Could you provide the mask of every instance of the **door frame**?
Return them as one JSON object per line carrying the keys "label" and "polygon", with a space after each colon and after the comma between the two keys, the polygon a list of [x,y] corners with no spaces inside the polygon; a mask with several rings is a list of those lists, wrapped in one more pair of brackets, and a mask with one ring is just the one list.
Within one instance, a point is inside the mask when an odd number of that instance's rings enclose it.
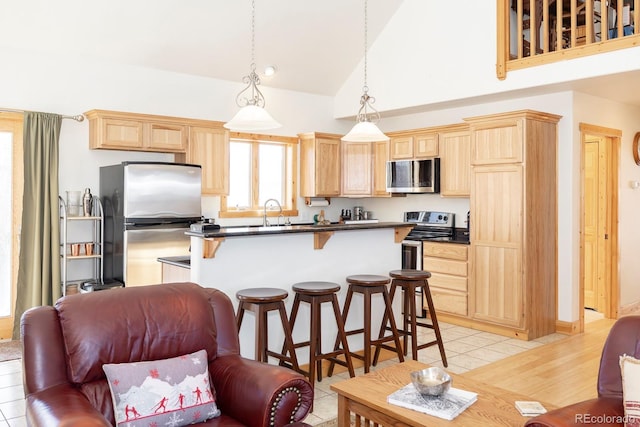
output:
{"label": "door frame", "polygon": [[23,158],[23,114],[19,113],[0,113],[0,130],[12,132],[14,136],[13,140],[12,159],[12,209],[11,220],[12,218],[11,244],[12,248],[11,275],[12,282],[11,287],[11,312],[10,316],[0,318],[0,338],[11,338],[13,330],[15,311],[17,278],[19,263],[20,237],[22,208],[24,171]]}
{"label": "door frame", "polygon": [[581,196],[580,209],[580,262],[579,285],[579,309],[580,331],[584,332],[584,294],[585,242],[584,234],[585,196],[585,146],[588,135],[603,137],[607,145],[608,159],[607,187],[609,194],[607,208],[606,228],[610,243],[606,254],[608,269],[605,284],[607,303],[604,314],[606,318],[618,318],[620,308],[619,304],[620,296],[618,271],[619,257],[618,226],[618,204],[619,196],[618,192],[620,151],[622,132],[621,130],[583,123],[579,123],[580,135],[580,192]]}

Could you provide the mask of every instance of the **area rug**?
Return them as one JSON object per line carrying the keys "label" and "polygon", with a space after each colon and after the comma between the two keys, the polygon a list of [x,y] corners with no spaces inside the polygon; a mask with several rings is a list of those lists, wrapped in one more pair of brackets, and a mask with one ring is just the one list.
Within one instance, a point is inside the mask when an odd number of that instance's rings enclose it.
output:
{"label": "area rug", "polygon": [[0,362],[18,359],[22,359],[22,343],[18,339],[13,341],[4,341],[0,342]]}

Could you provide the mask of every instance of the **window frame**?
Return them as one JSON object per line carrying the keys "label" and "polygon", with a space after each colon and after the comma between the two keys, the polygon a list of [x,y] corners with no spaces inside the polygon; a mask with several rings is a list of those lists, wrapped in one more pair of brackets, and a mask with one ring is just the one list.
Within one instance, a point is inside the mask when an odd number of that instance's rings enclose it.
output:
{"label": "window frame", "polygon": [[[298,216],[297,202],[298,196],[298,138],[293,137],[237,132],[229,132],[229,145],[236,141],[252,144],[251,153],[251,182],[253,183],[250,196],[252,206],[248,209],[238,209],[227,206],[228,196],[221,196],[219,218],[249,218],[262,217],[264,213],[263,207],[258,205],[259,195],[258,181],[259,173],[259,145],[263,144],[285,146],[285,178],[284,199],[282,205],[282,214],[289,217]],[[267,210],[267,217],[276,217],[280,215],[279,210]],[[228,179],[231,180],[231,172]]]}

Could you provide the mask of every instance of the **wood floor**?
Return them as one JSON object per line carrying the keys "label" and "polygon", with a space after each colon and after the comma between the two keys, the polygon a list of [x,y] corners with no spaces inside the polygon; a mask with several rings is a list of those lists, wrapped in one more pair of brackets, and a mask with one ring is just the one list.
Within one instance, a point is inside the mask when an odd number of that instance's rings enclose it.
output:
{"label": "wood floor", "polygon": [[573,403],[597,397],[596,387],[599,363],[604,342],[615,319],[603,319],[585,324],[585,332],[525,352],[468,372],[464,376],[508,390],[528,396],[534,399],[560,407]]}

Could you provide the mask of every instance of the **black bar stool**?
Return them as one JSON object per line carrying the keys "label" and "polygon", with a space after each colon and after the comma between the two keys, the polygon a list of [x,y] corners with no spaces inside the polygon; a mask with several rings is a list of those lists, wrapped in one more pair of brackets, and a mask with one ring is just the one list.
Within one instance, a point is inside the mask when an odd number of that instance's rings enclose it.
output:
{"label": "black bar stool", "polygon": [[[433,302],[428,283],[431,273],[426,271],[405,269],[401,270],[393,270],[389,274],[392,279],[391,285],[390,296],[392,302],[397,288],[404,290],[403,305],[403,329],[398,329],[398,334],[403,335],[405,356],[407,353],[408,336],[411,336],[412,360],[418,360],[418,350],[429,347],[434,345],[438,345],[444,367],[448,367],[443,341],[441,335]],[[428,315],[431,320],[431,324],[424,322],[418,322],[416,316],[416,310],[415,297],[417,288],[422,288],[422,292],[426,299],[428,308]],[[417,343],[417,327],[420,326],[434,330],[435,334],[435,340],[419,345]],[[389,345],[382,344],[376,347],[374,359],[374,365],[376,364],[380,353],[380,348],[392,349]],[[381,337],[386,329],[387,319],[386,313],[380,333]]]}
{"label": "black bar stool", "polygon": [[[336,294],[342,286],[333,282],[312,281],[296,283],[292,286],[295,296],[289,322],[293,331],[301,302],[309,303],[311,311],[310,320],[310,340],[293,344],[294,349],[309,346],[309,368],[308,372],[298,369],[302,373],[307,375],[313,387],[316,376],[318,381],[322,381],[322,359],[333,360],[347,368],[351,377],[355,376],[354,370],[349,352],[347,340]],[[322,303],[331,303],[338,331],[338,338],[343,346],[329,353],[322,353],[322,344],[321,307]],[[335,358],[339,355],[344,355],[344,361]]]}
{"label": "black bar stool", "polygon": [[[346,323],[354,293],[361,293],[364,298],[363,326],[362,328],[344,332],[347,336],[359,334],[363,334],[363,356],[354,352],[350,353],[351,357],[363,360],[365,373],[369,372],[372,361],[371,347],[377,345],[390,341],[394,341],[397,354],[400,362],[404,362],[404,357],[392,309],[391,300],[387,289],[387,285],[390,281],[389,277],[377,275],[362,274],[349,276],[345,279],[349,285],[342,313],[343,322]],[[388,318],[392,335],[386,336],[381,336],[377,339],[371,339],[371,295],[381,293],[384,301],[384,310],[385,316],[382,324],[384,327]],[[332,360],[328,372],[329,376],[332,375],[335,364]],[[339,348],[339,338],[336,338],[335,349]]]}
{"label": "black bar stool", "polygon": [[[236,317],[238,332],[242,323],[245,311],[251,311],[255,313],[255,360],[267,363],[269,356],[279,359],[281,366],[288,362],[291,368],[297,371],[299,368],[294,348],[290,325],[287,316],[283,300],[289,296],[287,290],[276,288],[249,288],[238,291],[236,295],[239,301],[239,305]],[[268,312],[276,309],[279,313],[284,333],[284,345],[281,353],[275,352],[268,349]]]}

